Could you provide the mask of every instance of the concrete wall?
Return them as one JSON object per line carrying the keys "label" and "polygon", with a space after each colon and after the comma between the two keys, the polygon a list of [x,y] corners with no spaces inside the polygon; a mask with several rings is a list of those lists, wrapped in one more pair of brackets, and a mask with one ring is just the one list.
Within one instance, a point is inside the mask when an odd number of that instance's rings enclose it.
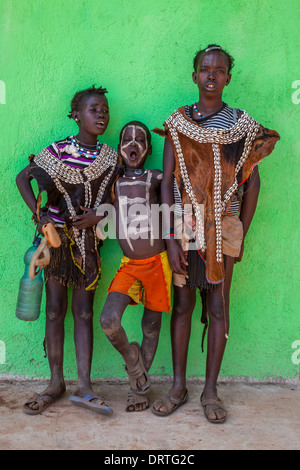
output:
{"label": "concrete wall", "polygon": [[[236,58],[232,79],[224,98],[229,105],[243,109],[264,125],[279,131],[281,139],[272,155],[260,163],[261,189],[256,215],[247,237],[243,262],[236,266],[232,285],[230,338],[221,373],[222,377],[295,378],[299,373],[299,357],[297,350],[300,346],[299,313],[299,117],[300,80],[297,56],[299,49],[299,0],[248,0],[173,0],[129,1],[113,0],[0,0],[0,29],[1,51],[0,57],[1,201],[1,241],[0,374],[34,377],[49,377],[48,362],[44,359],[42,346],[45,324],[44,297],[41,316],[36,322],[26,323],[14,318],[19,281],[23,273],[23,255],[32,242],[34,231],[29,212],[15,186],[15,176],[27,163],[27,155],[40,151],[46,144],[76,132],[75,124],[67,118],[71,99],[76,91],[94,84],[107,87],[112,118],[103,140],[116,149],[120,127],[130,119],[141,119],[151,128],[160,126],[174,108],[197,100],[197,90],[191,79],[193,58],[196,51],[210,43],[219,43]],[[95,343],[92,376],[99,378],[124,376],[122,360],[101,331],[99,317],[109,283],[119,265],[121,253],[116,241],[107,240],[102,252],[103,262],[102,282],[96,294],[95,309]],[[205,372],[205,355],[200,352],[202,329],[199,304],[194,314],[187,375],[201,377]],[[164,314],[159,348],[151,372],[156,375],[172,375],[169,329],[170,315]],[[76,378],[72,315],[69,310],[66,321],[65,370],[66,378]],[[124,324],[131,340],[141,338],[141,307],[131,308],[125,313]],[[148,168],[162,167],[163,139],[153,134],[153,155],[148,162]]]}

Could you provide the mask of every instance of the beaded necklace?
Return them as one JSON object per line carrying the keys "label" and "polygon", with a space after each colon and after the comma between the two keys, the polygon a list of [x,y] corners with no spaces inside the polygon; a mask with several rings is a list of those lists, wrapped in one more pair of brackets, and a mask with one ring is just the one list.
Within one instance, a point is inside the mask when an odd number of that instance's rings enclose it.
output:
{"label": "beaded necklace", "polygon": [[205,116],[198,111],[196,105],[196,103],[194,103],[193,106],[195,113],[198,114],[199,117],[201,118],[205,118]]}
{"label": "beaded necklace", "polygon": [[86,145],[84,146],[78,141],[75,136],[70,136],[71,142],[74,146],[80,155],[85,157],[89,159],[95,159],[100,153],[101,149],[101,145],[97,140],[97,144],[94,146],[89,146],[92,148],[89,150],[83,147],[90,147]]}
{"label": "beaded necklace", "polygon": [[147,169],[145,170],[138,170],[140,169],[136,170],[133,172],[137,174],[137,176],[128,176],[124,174],[123,177],[130,179],[131,179],[135,180],[140,178],[144,176],[148,171]]}

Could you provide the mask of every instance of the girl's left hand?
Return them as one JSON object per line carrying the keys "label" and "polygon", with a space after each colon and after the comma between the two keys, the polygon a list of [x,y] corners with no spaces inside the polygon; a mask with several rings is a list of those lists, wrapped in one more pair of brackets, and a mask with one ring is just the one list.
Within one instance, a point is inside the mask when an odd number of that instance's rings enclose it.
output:
{"label": "girl's left hand", "polygon": [[101,219],[102,218],[96,215],[96,211],[94,209],[86,208],[80,206],[80,209],[84,211],[86,213],[72,217],[70,217],[70,220],[73,226],[80,230],[96,225]]}

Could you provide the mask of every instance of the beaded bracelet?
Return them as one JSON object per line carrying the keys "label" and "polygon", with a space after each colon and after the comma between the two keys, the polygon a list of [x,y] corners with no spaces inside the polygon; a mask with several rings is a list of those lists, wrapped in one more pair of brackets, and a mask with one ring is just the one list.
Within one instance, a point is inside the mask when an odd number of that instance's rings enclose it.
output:
{"label": "beaded bracelet", "polygon": [[171,228],[167,230],[163,235],[163,239],[166,239],[170,237],[171,236],[175,236],[175,233],[173,228]]}

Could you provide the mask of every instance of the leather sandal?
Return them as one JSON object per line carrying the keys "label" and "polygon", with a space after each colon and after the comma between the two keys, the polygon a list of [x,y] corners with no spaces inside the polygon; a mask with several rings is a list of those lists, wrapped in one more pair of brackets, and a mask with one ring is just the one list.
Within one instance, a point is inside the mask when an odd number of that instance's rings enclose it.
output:
{"label": "leather sandal", "polygon": [[[128,392],[127,398],[126,409],[127,412],[142,411],[143,411],[149,407],[149,403],[147,397],[138,393],[134,391],[130,388]],[[140,410],[136,410],[136,405],[146,405]]]}
{"label": "leather sandal", "polygon": [[[40,395],[36,393],[29,401],[25,403],[23,409],[26,414],[35,415],[40,414],[50,406],[53,402],[57,400],[58,397],[53,397],[49,395],[45,394],[44,395]],[[34,409],[30,406],[34,404],[38,405],[38,409]]]}
{"label": "leather sandal", "polygon": [[[150,389],[150,379],[146,369],[143,362],[141,349],[139,344],[136,342],[132,342],[131,345],[135,345],[138,350],[138,357],[136,365],[129,370],[126,365],[125,370],[128,376],[131,389],[141,395],[148,393]],[[146,382],[140,387],[138,384],[139,379],[144,376]]]}
{"label": "leather sandal", "polygon": [[[210,397],[204,398],[203,392],[200,398],[200,401],[204,411],[205,416],[209,422],[216,424],[220,424],[224,423],[227,417],[226,415],[226,411],[222,402],[217,396],[216,398]],[[225,416],[222,418],[218,418],[216,412],[217,409],[221,409],[225,412]],[[216,419],[213,419],[208,416],[212,413],[210,412],[215,412]]]}
{"label": "leather sandal", "polygon": [[[152,405],[151,408],[152,413],[158,416],[167,416],[171,414],[181,406],[187,402],[188,398],[188,392],[186,389],[186,392],[183,398],[176,397],[168,395],[164,398],[156,400]],[[165,411],[160,411],[156,408],[160,408],[163,407],[167,410]]]}

